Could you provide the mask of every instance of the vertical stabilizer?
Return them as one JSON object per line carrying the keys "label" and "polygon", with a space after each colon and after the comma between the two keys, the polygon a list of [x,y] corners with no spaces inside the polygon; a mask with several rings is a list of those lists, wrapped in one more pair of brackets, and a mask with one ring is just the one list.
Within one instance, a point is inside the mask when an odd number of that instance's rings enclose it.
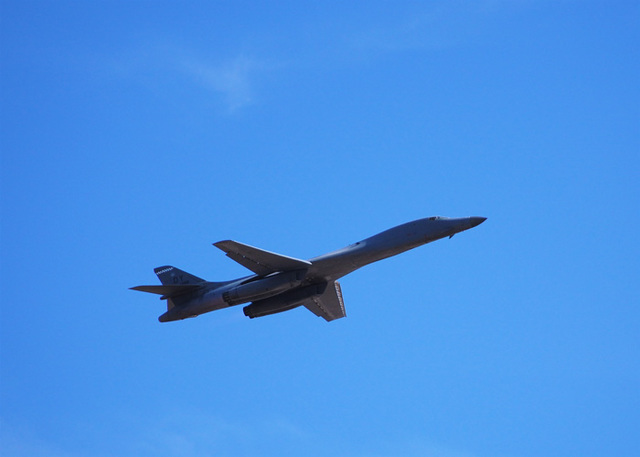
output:
{"label": "vertical stabilizer", "polygon": [[162,266],[154,269],[154,271],[163,285],[197,284],[205,282],[205,280],[185,272],[172,266]]}

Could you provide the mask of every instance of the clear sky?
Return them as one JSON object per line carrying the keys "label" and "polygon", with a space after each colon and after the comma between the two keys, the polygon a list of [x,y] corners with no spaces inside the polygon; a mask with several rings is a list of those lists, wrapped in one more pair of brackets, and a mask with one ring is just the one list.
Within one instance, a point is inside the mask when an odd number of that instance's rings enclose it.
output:
{"label": "clear sky", "polygon": [[[0,10],[1,136],[0,453],[4,456],[99,457],[250,456],[633,457],[640,455],[640,185],[640,3],[636,1],[574,1],[150,2],[2,1]],[[341,281],[348,317],[328,324],[303,308],[250,321],[238,306],[185,321],[161,324],[156,319],[165,309],[158,297],[128,290],[133,285],[158,283],[152,268],[169,264],[216,282],[249,274],[210,243],[232,239],[298,258],[311,258],[407,221],[433,215],[489,217],[480,227],[361,269]]]}

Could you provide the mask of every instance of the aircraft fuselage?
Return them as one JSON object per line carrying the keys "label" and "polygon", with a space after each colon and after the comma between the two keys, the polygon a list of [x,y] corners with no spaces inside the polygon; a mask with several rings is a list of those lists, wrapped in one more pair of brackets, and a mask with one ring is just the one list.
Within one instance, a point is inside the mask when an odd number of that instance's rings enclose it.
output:
{"label": "aircraft fuselage", "polygon": [[[156,270],[164,286],[139,286],[135,289],[155,293],[165,293],[168,289],[171,293],[162,297],[170,299],[170,305],[166,313],[158,317],[161,322],[173,321],[193,317],[214,310],[245,303],[253,302],[244,309],[247,316],[254,317],[285,311],[303,304],[315,313],[331,320],[345,315],[340,288],[336,280],[366,265],[395,255],[442,238],[449,237],[478,225],[486,219],[481,217],[451,218],[432,217],[417,220],[397,226],[338,250],[304,261],[280,255],[230,241],[215,243],[219,247],[226,251],[228,256],[259,273],[223,283],[212,283],[192,277],[186,282],[176,281],[176,277],[184,278],[173,273],[175,267],[162,267]],[[332,306],[324,305],[322,298]]]}

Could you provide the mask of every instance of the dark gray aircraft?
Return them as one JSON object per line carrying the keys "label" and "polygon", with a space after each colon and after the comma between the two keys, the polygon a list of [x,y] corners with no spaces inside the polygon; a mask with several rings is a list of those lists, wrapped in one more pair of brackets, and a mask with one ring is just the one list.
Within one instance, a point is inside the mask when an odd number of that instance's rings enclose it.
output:
{"label": "dark gray aircraft", "polygon": [[318,316],[330,321],[346,316],[340,285],[338,279],[364,266],[445,237],[449,237],[474,227],[485,221],[484,217],[449,218],[436,216],[418,220],[395,227],[341,249],[307,260],[302,260],[270,252],[231,240],[213,243],[229,257],[255,273],[250,276],[223,282],[210,282],[170,266],[160,267],[153,269],[163,285],[150,285],[133,287],[134,290],[157,294],[167,301],[167,312],[158,317],[160,322],[174,321],[197,316],[204,313],[240,304],[252,302],[244,308],[244,315],[253,318],[283,312],[302,305]]}

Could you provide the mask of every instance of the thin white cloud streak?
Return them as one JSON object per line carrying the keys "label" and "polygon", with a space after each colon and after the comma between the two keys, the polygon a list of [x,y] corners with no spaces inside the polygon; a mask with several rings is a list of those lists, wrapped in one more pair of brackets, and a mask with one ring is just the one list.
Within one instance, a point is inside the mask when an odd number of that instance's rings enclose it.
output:
{"label": "thin white cloud streak", "polygon": [[0,449],[5,457],[29,457],[33,456],[54,457],[99,457],[117,455],[124,457],[132,456],[141,457],[196,457],[244,455],[261,455],[262,450],[279,449],[293,442],[302,445],[312,437],[310,433],[288,419],[278,416],[241,422],[201,412],[181,413],[148,416],[124,413],[117,420],[109,421],[104,424],[95,423],[87,424],[79,420],[76,424],[67,422],[65,436],[77,436],[79,443],[72,444],[66,437],[58,442],[44,438],[28,428],[19,429],[10,425],[5,421],[0,420]]}
{"label": "thin white cloud streak", "polygon": [[279,449],[285,443],[304,443],[313,438],[312,434],[287,418],[281,416],[254,418],[249,421],[241,421],[203,412],[183,412],[157,417],[139,418],[132,423],[143,424],[133,433],[131,455],[152,455],[157,457],[166,456],[196,457],[238,455],[260,455],[263,449]]}
{"label": "thin white cloud streak", "polygon": [[296,449],[303,450],[309,455],[334,455],[338,457],[390,457],[400,455],[407,457],[478,457],[478,454],[433,441],[423,436],[408,435],[391,438],[384,444],[384,450],[372,453],[366,443],[362,443],[362,451],[356,443],[345,443],[351,450],[343,453],[335,450],[346,445],[334,441],[333,437],[320,435],[314,428],[299,424],[289,418],[279,415],[257,418],[247,421],[241,421],[204,412],[191,410],[172,413],[166,411],[158,415],[145,415],[122,412],[118,420],[107,421],[109,425],[94,423],[88,427],[79,420],[75,425],[67,422],[66,429],[68,435],[82,437],[82,443],[70,450],[60,443],[45,440],[31,430],[12,427],[5,421],[0,420],[0,440],[3,457],[25,457],[35,455],[47,457],[99,457],[117,455],[124,457],[132,456],[176,457],[241,456],[264,455],[294,455]]}
{"label": "thin white cloud streak", "polygon": [[[477,457],[477,455],[447,446],[437,444],[421,439],[409,439],[405,441],[398,442],[393,444],[394,449],[392,452],[379,454],[367,454],[368,457],[392,457],[400,455],[404,457]],[[344,457],[355,457],[357,456],[341,456]],[[357,457],[365,457],[363,454]]]}
{"label": "thin white cloud streak", "polygon": [[33,456],[52,457],[80,457],[60,449],[50,443],[45,442],[29,430],[17,428],[0,419],[0,450],[4,457],[29,457]]}
{"label": "thin white cloud streak", "polygon": [[188,58],[183,60],[180,65],[183,71],[204,88],[222,96],[228,111],[234,112],[253,103],[254,99],[252,79],[262,67],[256,60],[243,55],[238,55],[232,59],[216,65],[201,59]]}
{"label": "thin white cloud streak", "polygon": [[512,14],[531,7],[535,3],[530,0],[486,0],[474,2],[459,0],[448,0],[426,4],[419,9],[408,14],[394,24],[379,24],[374,27],[354,33],[350,42],[352,48],[357,51],[382,52],[398,52],[410,50],[431,49],[445,49],[458,46],[474,40],[490,22],[491,18],[506,14]]}
{"label": "thin white cloud streak", "polygon": [[127,52],[120,53],[118,57],[110,59],[110,68],[113,73],[124,79],[130,80],[145,86],[150,90],[168,95],[184,94],[185,89],[199,89],[209,96],[211,101],[226,114],[232,114],[255,103],[257,98],[255,88],[260,77],[268,68],[261,60],[243,53],[224,58],[215,58],[198,53],[190,49],[173,45],[154,45],[139,46]]}
{"label": "thin white cloud streak", "polygon": [[[458,0],[442,0],[414,8],[395,20],[382,17],[368,27],[349,22],[348,29],[339,32],[335,41],[329,36],[324,36],[321,43],[334,43],[328,48],[303,39],[293,45],[288,40],[286,48],[296,52],[283,55],[281,50],[275,49],[266,57],[240,51],[222,57],[190,47],[165,42],[146,43],[110,59],[111,69],[121,76],[142,84],[154,91],[163,91],[170,95],[181,94],[190,89],[200,89],[218,109],[220,114],[233,115],[261,101],[260,91],[268,74],[276,70],[292,71],[296,69],[322,66],[326,70],[344,65],[345,59],[350,62],[380,54],[429,49],[446,49],[474,41],[485,33],[487,27],[491,27],[491,19],[506,14],[516,14],[537,4],[529,0],[484,0],[473,2]],[[276,62],[272,59],[275,54],[280,56]]]}

